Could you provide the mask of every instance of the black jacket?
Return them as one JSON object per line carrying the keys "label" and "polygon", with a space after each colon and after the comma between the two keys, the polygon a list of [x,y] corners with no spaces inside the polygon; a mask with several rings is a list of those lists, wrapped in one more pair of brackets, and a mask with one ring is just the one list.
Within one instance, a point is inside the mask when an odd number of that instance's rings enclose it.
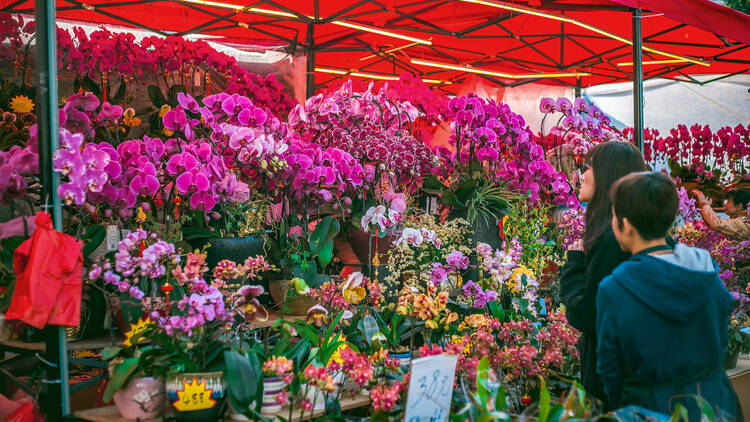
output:
{"label": "black jacket", "polygon": [[593,243],[586,254],[580,251],[568,251],[568,262],[563,266],[560,286],[561,290],[561,298],[566,308],[567,317],[570,324],[583,333],[579,342],[579,349],[581,356],[581,376],[582,384],[586,391],[604,402],[608,409],[606,398],[602,382],[596,371],[596,349],[597,345],[596,328],[596,299],[600,282],[607,276],[620,264],[630,258],[630,254],[623,252],[616,240],[613,232],[610,227],[602,236]]}

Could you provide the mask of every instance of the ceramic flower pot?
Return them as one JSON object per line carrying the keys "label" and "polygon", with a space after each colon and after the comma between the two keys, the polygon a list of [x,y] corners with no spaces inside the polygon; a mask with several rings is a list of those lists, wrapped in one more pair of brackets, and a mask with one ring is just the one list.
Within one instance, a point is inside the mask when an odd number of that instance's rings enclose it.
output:
{"label": "ceramic flower pot", "polygon": [[402,353],[388,353],[388,356],[394,358],[398,358],[400,362],[399,369],[401,373],[395,374],[388,373],[386,378],[393,380],[402,380],[405,374],[409,372],[411,363],[412,356],[412,352],[406,352]]}
{"label": "ceramic flower pot", "polygon": [[166,387],[167,398],[175,411],[177,421],[194,422],[207,422],[220,420],[225,410],[226,389],[223,372],[208,372],[206,373],[184,373],[172,374],[167,378]]}
{"label": "ceramic flower pot", "polygon": [[247,258],[252,256],[263,255],[263,247],[265,239],[261,236],[253,236],[251,237],[200,237],[187,240],[192,249],[200,249],[207,244],[212,245],[205,251],[207,252],[206,263],[212,271],[219,261],[226,259],[233,261],[238,264],[242,264]]}
{"label": "ceramic flower pot", "polygon": [[277,377],[267,377],[263,379],[263,393],[261,413],[270,414],[278,413],[282,408],[282,406],[276,402],[276,398],[282,391],[284,387],[284,384],[281,378]]}
{"label": "ceramic flower pot", "polygon": [[376,240],[376,236],[371,236],[372,233],[361,231],[354,231],[349,234],[349,240],[353,251],[361,263],[365,265],[370,265],[377,252],[378,261],[380,265],[385,265],[388,261],[388,253],[393,247],[393,243],[400,237],[401,233],[392,232],[387,234],[383,237]]}
{"label": "ceramic flower pot", "polygon": [[[290,280],[284,280],[272,279],[268,281],[268,289],[273,299],[275,304],[278,309],[284,309],[284,313],[288,315],[297,315],[301,316],[306,315],[310,307],[314,306],[318,303],[314,298],[308,295],[295,295],[289,298],[291,295],[290,289],[295,289]],[[286,300],[286,307],[284,307]]]}
{"label": "ceramic flower pot", "polygon": [[161,414],[166,398],[164,381],[150,377],[134,378],[128,384],[126,388],[115,393],[113,400],[121,416],[126,419],[138,419],[142,420],[156,418]]}
{"label": "ceramic flower pot", "polygon": [[731,354],[728,352],[725,358],[723,365],[723,369],[727,370],[734,369],[737,365],[739,357],[739,352],[731,353]]}

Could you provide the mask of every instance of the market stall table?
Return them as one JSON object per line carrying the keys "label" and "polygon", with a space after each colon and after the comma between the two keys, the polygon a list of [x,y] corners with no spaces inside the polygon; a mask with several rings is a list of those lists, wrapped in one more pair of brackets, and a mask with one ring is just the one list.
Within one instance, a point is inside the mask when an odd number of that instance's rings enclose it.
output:
{"label": "market stall table", "polygon": [[[132,420],[121,418],[115,406],[109,406],[107,407],[78,411],[73,414],[78,418],[87,421],[98,422],[124,422]],[[369,397],[360,394],[352,398],[347,398],[340,400],[341,411],[343,411],[367,406],[371,403]],[[291,419],[287,419],[292,422],[307,420],[322,416],[325,410],[316,410],[312,412],[306,412],[303,418],[300,410],[293,410]],[[280,412],[273,414],[264,414],[262,416],[280,418],[287,418],[289,414],[289,407],[284,407]],[[142,422],[155,422],[165,420],[169,420],[169,415],[167,414],[166,418],[157,418],[141,421]]]}

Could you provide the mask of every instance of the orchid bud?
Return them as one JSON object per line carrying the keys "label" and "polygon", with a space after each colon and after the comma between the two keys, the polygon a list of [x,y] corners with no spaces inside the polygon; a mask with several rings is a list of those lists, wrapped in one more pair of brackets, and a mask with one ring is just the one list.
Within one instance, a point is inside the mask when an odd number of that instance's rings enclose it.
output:
{"label": "orchid bud", "polygon": [[342,200],[342,202],[348,206],[350,206],[352,203],[352,199],[348,197],[344,197]]}
{"label": "orchid bud", "polygon": [[142,202],[140,206],[144,212],[148,212],[151,210],[151,206],[150,203],[146,202]]}
{"label": "orchid bud", "polygon": [[204,215],[204,219],[205,223],[209,223],[210,222],[210,218],[209,215]]}
{"label": "orchid bud", "polygon": [[112,210],[110,209],[105,209],[104,212],[104,217],[107,218],[111,218],[112,214]]}
{"label": "orchid bud", "polygon": [[221,215],[217,212],[212,212],[211,214],[211,218],[215,220],[219,220],[221,217]]}

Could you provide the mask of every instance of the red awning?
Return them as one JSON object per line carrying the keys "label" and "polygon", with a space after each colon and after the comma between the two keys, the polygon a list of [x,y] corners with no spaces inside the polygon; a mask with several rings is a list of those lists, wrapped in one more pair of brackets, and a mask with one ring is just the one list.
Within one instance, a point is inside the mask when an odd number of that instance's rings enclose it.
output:
{"label": "red awning", "polygon": [[[409,72],[440,83],[442,89],[453,92],[470,74],[460,66],[468,65],[486,72],[478,76],[502,86],[516,86],[531,82],[586,86],[632,79],[631,15],[629,6],[643,7],[644,78],[664,77],[698,83],[691,75],[749,73],[750,67],[750,16],[704,0],[663,1],[601,0],[516,1],[512,3],[490,0],[359,0],[282,2],[241,0],[86,0],[57,0],[58,18],[145,28],[164,35],[198,33],[213,36],[216,41],[244,44],[267,40],[288,44],[297,53],[315,51],[316,83],[319,88],[337,79],[365,74],[387,77]],[[33,13],[33,0],[0,0],[0,7],[7,12]],[[538,74],[563,74],[542,80]],[[580,78],[571,75],[586,73]]]}

